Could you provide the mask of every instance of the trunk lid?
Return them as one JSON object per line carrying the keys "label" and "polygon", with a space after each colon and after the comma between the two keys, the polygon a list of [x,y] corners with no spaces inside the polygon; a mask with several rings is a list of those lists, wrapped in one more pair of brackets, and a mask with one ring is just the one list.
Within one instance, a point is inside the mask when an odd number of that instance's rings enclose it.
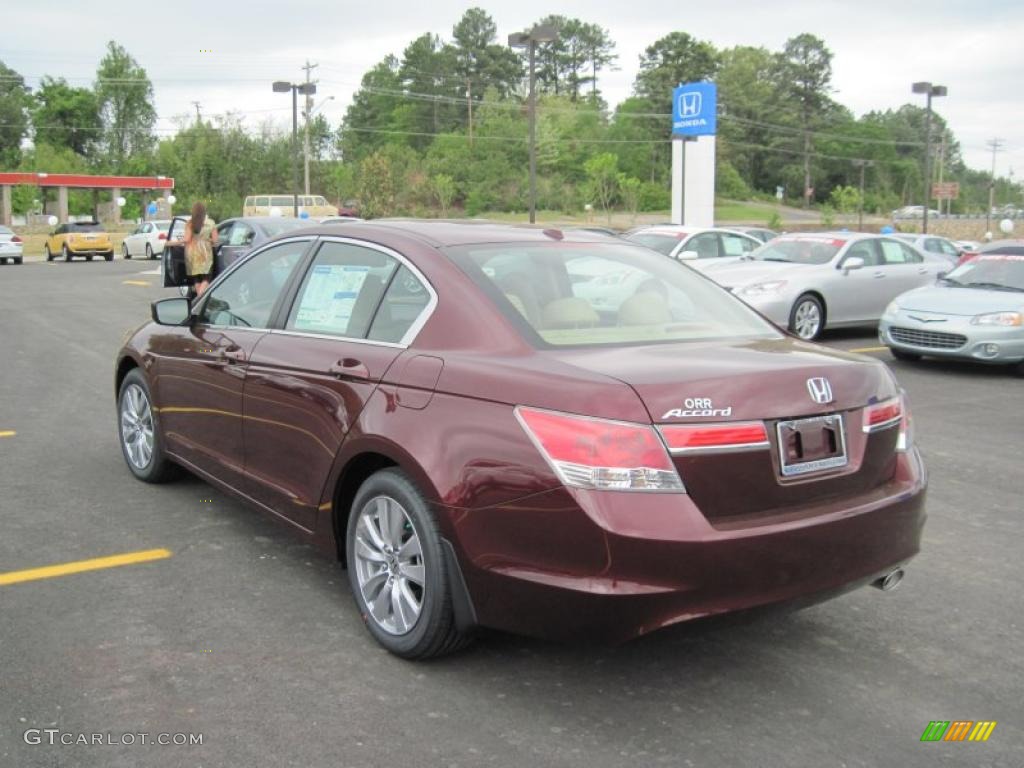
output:
{"label": "trunk lid", "polygon": [[[635,390],[653,422],[669,436],[671,425],[699,425],[739,423],[763,423],[766,440],[751,446],[673,451],[673,461],[693,501],[713,525],[733,525],[772,516],[826,500],[868,494],[894,477],[898,428],[893,426],[867,435],[862,428],[864,406],[899,396],[895,382],[883,364],[862,356],[787,338],[776,340],[721,341],[594,350],[558,351],[560,361],[620,380]],[[826,402],[815,402],[813,380],[827,379],[832,398]],[[823,469],[809,468],[820,458]]]}

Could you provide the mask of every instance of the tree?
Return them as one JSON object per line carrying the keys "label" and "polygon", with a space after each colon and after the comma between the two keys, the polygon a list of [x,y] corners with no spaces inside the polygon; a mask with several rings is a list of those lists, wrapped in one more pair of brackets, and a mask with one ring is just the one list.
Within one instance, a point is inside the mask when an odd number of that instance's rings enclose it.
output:
{"label": "tree", "polygon": [[821,117],[825,107],[831,103],[829,96],[832,72],[831,63],[833,55],[822,40],[807,32],[787,40],[779,60],[779,77],[782,90],[804,130],[803,154],[804,188],[803,204],[806,209],[810,201],[811,176],[810,157],[813,147],[811,130],[822,123]]}
{"label": "tree", "polygon": [[493,20],[484,10],[475,7],[468,9],[453,29],[451,46],[455,61],[455,72],[462,84],[471,83],[473,92],[482,94],[489,88],[494,88],[503,99],[516,90],[523,77],[523,64],[519,56],[506,46],[497,44],[497,28]]}
{"label": "tree", "polygon": [[395,192],[391,164],[380,152],[376,152],[363,160],[360,164],[359,194],[360,204],[360,211],[365,218],[372,218],[383,216],[392,213],[395,201]]}
{"label": "tree", "polygon": [[96,96],[105,127],[105,146],[107,159],[115,169],[119,169],[129,155],[149,151],[153,142],[153,128],[156,120],[152,85],[145,71],[125,49],[114,41],[110,41],[107,46],[107,53],[101,61],[97,71]]}
{"label": "tree", "polygon": [[596,86],[597,72],[612,63],[617,57],[614,53],[614,44],[608,36],[607,31],[596,25],[558,15],[548,15],[536,24],[553,27],[559,32],[556,40],[538,46],[536,51],[537,75],[540,90],[568,96],[573,103],[578,100],[585,85],[590,82],[592,96],[596,96]]}
{"label": "tree", "polygon": [[638,179],[629,177],[625,174],[620,172],[618,175],[618,184],[619,192],[626,210],[631,214],[631,222],[635,224],[640,201],[642,182]]}
{"label": "tree", "polygon": [[641,56],[640,67],[633,89],[637,95],[648,99],[659,107],[659,111],[669,111],[673,89],[681,83],[712,79],[718,70],[720,63],[719,54],[712,44],[695,39],[685,32],[673,32],[650,45]]}
{"label": "tree", "polygon": [[95,93],[91,89],[70,87],[63,78],[43,77],[35,97],[35,104],[31,114],[35,142],[48,144],[54,147],[66,147],[84,157],[90,157],[102,139],[103,127],[99,107]]}
{"label": "tree", "polygon": [[587,177],[589,189],[593,197],[602,207],[610,224],[611,215],[611,205],[618,187],[618,160],[615,154],[605,152],[592,157],[583,165]]}
{"label": "tree", "polygon": [[443,174],[437,174],[432,179],[432,186],[443,217],[447,216],[449,208],[455,195],[456,190],[454,181],[451,176]]}
{"label": "tree", "polygon": [[12,69],[0,62],[0,164],[13,168],[18,162],[21,155],[20,145],[27,132],[28,126],[27,108],[31,101],[22,76]]}
{"label": "tree", "polygon": [[395,129],[394,112],[402,102],[401,93],[400,62],[394,55],[388,55],[362,77],[360,90],[355,93],[339,130],[339,143],[343,159],[357,163],[385,144],[391,137],[387,132]]}

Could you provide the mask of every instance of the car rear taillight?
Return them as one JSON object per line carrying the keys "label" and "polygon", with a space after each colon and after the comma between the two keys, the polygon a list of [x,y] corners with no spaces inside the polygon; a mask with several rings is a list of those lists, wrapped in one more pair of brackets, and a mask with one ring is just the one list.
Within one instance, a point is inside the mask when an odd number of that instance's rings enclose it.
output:
{"label": "car rear taillight", "polygon": [[905,393],[901,395],[866,407],[863,412],[863,432],[871,433],[899,425],[899,434],[897,442],[897,450],[903,452],[907,451],[913,443],[912,424],[908,405]]}
{"label": "car rear taillight", "polygon": [[161,240],[166,240],[168,235],[164,232],[160,232],[158,235],[158,239]]}
{"label": "car rear taillight", "polygon": [[766,428],[762,422],[741,422],[736,423],[679,425],[663,425],[659,428],[667,446],[672,454],[740,450],[769,447]]}
{"label": "car rear taillight", "polygon": [[19,235],[15,235],[11,238],[10,242],[15,243],[23,243],[22,239]]}
{"label": "car rear taillight", "polygon": [[602,490],[655,491],[684,492],[684,487],[663,444],[652,426],[587,417],[523,407],[519,407],[514,411],[523,428],[564,484],[579,488]]}

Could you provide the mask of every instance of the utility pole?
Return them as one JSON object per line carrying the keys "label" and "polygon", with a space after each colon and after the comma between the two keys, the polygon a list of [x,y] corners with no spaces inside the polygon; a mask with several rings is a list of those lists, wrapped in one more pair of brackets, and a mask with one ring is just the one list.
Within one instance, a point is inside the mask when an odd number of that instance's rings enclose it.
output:
{"label": "utility pole", "polygon": [[471,88],[472,82],[468,77],[466,81],[467,87],[468,126],[468,134],[470,147],[472,148],[473,144],[473,113],[472,92]]}
{"label": "utility pole", "polygon": [[311,63],[307,60],[303,68],[306,74],[306,86],[304,114],[305,118],[304,147],[304,194],[310,195],[309,165],[310,163],[310,124],[312,105],[312,93],[309,87],[311,81],[310,76],[313,69],[318,67],[318,63]]}
{"label": "utility pole", "polygon": [[858,230],[863,232],[863,207],[865,183],[865,168],[875,165],[873,161],[864,159],[855,159],[852,161],[854,166],[859,168],[859,187],[858,210]]}
{"label": "utility pole", "polygon": [[[946,151],[946,132],[943,131],[941,144],[940,144],[938,168],[938,183],[941,188],[943,182]],[[949,206],[951,199],[947,197],[945,200],[947,204],[945,213],[949,214]],[[938,207],[939,212],[942,213],[943,203],[943,199],[938,199],[939,206]]]}
{"label": "utility pole", "polygon": [[811,195],[810,188],[811,190],[810,181],[811,177],[810,172],[810,160],[811,136],[809,132],[805,132],[804,137],[804,180],[803,203],[803,208],[808,209]]}
{"label": "utility pole", "polygon": [[996,157],[997,153],[1002,151],[1003,140],[998,138],[994,138],[985,143],[987,147],[992,150],[992,167],[991,171],[989,197],[988,207],[986,215],[986,233],[991,233],[991,218],[995,200],[995,177]]}
{"label": "utility pole", "polygon": [[201,121],[201,102],[197,101],[191,101],[192,105],[195,107],[196,113],[196,122],[198,125]]}

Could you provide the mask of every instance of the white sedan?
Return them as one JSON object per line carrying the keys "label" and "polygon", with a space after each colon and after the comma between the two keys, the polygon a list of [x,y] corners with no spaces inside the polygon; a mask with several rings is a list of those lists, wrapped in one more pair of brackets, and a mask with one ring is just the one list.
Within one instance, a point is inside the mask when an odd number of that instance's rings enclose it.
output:
{"label": "white sedan", "polygon": [[632,231],[625,236],[627,240],[646,246],[678,260],[690,262],[690,266],[700,269],[718,259],[734,261],[750,253],[762,245],[762,241],[749,235],[725,228],[701,228],[678,225],[658,225]]}
{"label": "white sedan", "polygon": [[168,230],[170,225],[170,220],[156,220],[143,223],[124,239],[122,246],[122,258],[129,259],[138,256],[143,256],[148,259],[155,259],[162,254],[167,237]]}

